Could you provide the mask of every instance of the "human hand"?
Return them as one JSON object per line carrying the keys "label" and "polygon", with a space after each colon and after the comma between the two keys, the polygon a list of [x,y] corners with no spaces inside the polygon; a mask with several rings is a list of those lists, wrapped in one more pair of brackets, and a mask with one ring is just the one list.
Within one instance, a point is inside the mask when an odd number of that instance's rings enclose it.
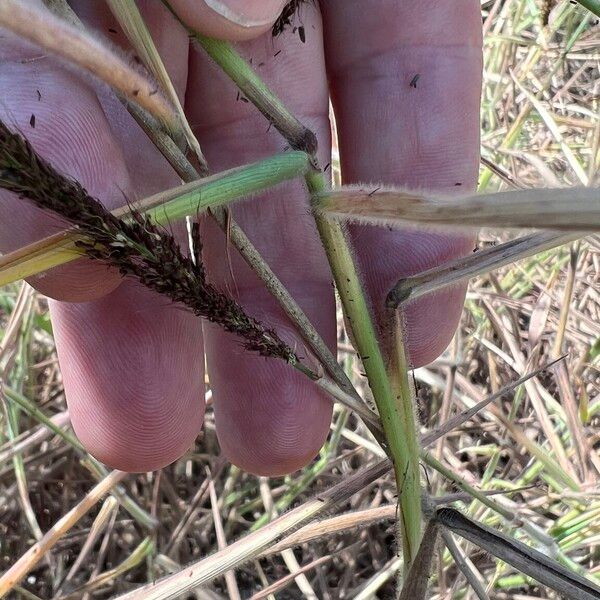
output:
{"label": "human hand", "polygon": [[[328,433],[332,404],[310,382],[284,364],[245,353],[235,337],[195,317],[101,265],[82,260],[36,278],[32,283],[51,298],[50,309],[71,419],[77,435],[93,455],[114,468],[138,471],[158,469],[184,454],[200,430],[204,411],[204,350],[214,396],[217,433],[222,449],[231,461],[254,474],[279,475],[300,468],[315,456]],[[185,21],[207,35],[245,41],[239,49],[299,119],[318,135],[320,163],[329,163],[330,141],[328,98],[331,93],[335,110],[344,183],[377,182],[443,191],[473,189],[478,172],[481,41],[480,6],[476,0],[457,0],[451,3],[378,0],[368,5],[360,0],[322,0],[321,15],[311,2],[303,5],[301,15],[306,41],[290,31],[273,40],[269,31],[285,0],[178,0],[171,3]],[[177,177],[116,99],[33,48],[9,41],[0,48],[0,114],[7,123],[16,125],[55,167],[80,181],[91,194],[112,208],[178,184]],[[190,49],[186,32],[159,3],[150,0],[139,3],[213,172],[250,162],[282,150],[286,143],[251,105],[241,101],[231,82],[200,52]],[[233,208],[234,216],[332,348],[336,345],[335,305],[330,273],[300,182],[293,182]],[[461,236],[358,226],[350,228],[356,257],[375,312],[382,310],[384,297],[396,280],[471,251],[472,239]],[[291,343],[303,344],[274,300],[215,225],[205,223],[204,258],[211,280],[237,297],[251,315],[276,328]],[[413,365],[431,361],[445,348],[454,332],[462,306],[464,287],[454,287],[415,301],[406,308],[408,350]],[[65,224],[5,192],[0,192],[0,251],[8,251],[55,232]],[[103,4],[83,2],[75,7],[84,21],[123,46],[126,41]],[[242,11],[246,26],[232,23],[209,8],[223,4]]]}

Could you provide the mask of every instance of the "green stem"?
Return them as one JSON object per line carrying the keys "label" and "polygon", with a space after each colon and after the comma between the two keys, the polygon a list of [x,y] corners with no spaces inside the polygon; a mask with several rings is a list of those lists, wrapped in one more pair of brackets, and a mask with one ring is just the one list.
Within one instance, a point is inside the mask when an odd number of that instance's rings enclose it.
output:
{"label": "green stem", "polygon": [[[306,153],[297,151],[278,154],[251,164],[193,182],[174,189],[175,197],[143,212],[160,224],[166,224],[206,210],[210,208],[215,208],[269,189],[276,185],[294,178],[306,172],[309,167],[310,158]],[[155,197],[160,198],[164,192]]]}
{"label": "green stem", "polygon": [[[229,203],[266,190],[278,184],[304,174],[310,166],[310,158],[305,152],[293,151],[272,156],[261,161],[240,167],[160,193],[145,199],[134,205],[136,209],[150,216],[159,224],[168,224],[189,215],[196,215],[207,210],[220,208]],[[47,239],[49,243],[42,250],[29,251],[23,249],[18,257],[11,261],[8,269],[3,268],[0,278],[0,284],[5,285],[13,281],[26,278],[55,267],[81,258],[81,252],[76,248],[75,241],[77,237],[69,233],[57,235]],[[126,218],[129,207],[124,207],[115,213]]]}
{"label": "green stem", "polygon": [[[317,226],[328,257],[347,320],[351,327],[355,342],[377,405],[393,463],[399,498],[401,534],[405,569],[408,569],[419,547],[421,538],[421,499],[418,445],[411,406],[407,411],[407,404],[412,398],[404,394],[403,374],[399,372],[405,365],[398,364],[394,372],[395,386],[391,385],[358,274],[355,268],[350,249],[340,224],[329,220],[321,215],[315,215]],[[325,191],[326,185],[321,173],[312,170],[307,176],[307,184],[313,198]]]}
{"label": "green stem", "polygon": [[186,26],[171,8],[168,2],[163,2],[181,24],[189,33],[203,48],[207,53],[225,72],[242,91],[246,97],[288,141],[293,149],[305,151],[310,154],[315,154],[317,146],[317,140],[315,134],[298,120],[252,69],[248,65],[246,61],[228,42],[207,37]]}
{"label": "green stem", "polygon": [[579,4],[586,8],[594,14],[600,18],[600,0],[578,0]]}

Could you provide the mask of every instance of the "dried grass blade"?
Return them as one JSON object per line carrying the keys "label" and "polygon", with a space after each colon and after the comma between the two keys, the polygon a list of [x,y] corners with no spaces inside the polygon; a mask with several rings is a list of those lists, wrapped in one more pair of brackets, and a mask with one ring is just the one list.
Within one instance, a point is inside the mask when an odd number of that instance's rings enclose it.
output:
{"label": "dried grass blade", "polygon": [[149,30],[134,0],[106,0],[113,14],[121,26],[129,40],[146,66],[152,73],[163,89],[176,111],[179,119],[179,123],[188,145],[195,155],[203,173],[208,172],[208,166],[197,139],[192,131],[174,86],[152,38]]}
{"label": "dried grass blade", "polygon": [[76,559],[55,594],[61,595],[65,588],[69,588],[72,584],[71,583],[78,571],[88,558],[93,549],[96,542],[99,537],[109,525],[111,521],[118,509],[118,503],[114,496],[109,496],[103,503],[90,528],[89,533]]}
{"label": "dried grass blade", "polygon": [[435,518],[441,525],[474,544],[544,585],[572,600],[598,600],[600,596],[600,588],[590,581],[570,570],[533,548],[515,539],[468,518],[455,509],[443,508],[437,511]]}
{"label": "dried grass blade", "polygon": [[[218,549],[222,551],[227,549],[227,542],[219,509],[219,505],[215,488],[210,470],[207,466],[206,470],[212,515]],[[229,598],[232,600],[241,600],[241,598],[234,571],[231,570],[224,574]]]}
{"label": "dried grass blade", "polygon": [[321,194],[317,209],[334,218],[362,223],[381,224],[403,227],[411,223],[431,226],[476,227],[536,228],[569,231],[594,232],[600,230],[600,190],[595,188],[579,187],[560,189],[517,190],[452,198],[442,198],[405,190],[388,188],[369,189],[362,187],[344,187]]}
{"label": "dried grass blade", "polygon": [[516,85],[527,98],[536,110],[560,146],[563,153],[567,161],[580,181],[582,185],[587,186],[589,183],[589,178],[584,169],[563,137],[555,121],[550,112],[545,107],[539,99],[529,92],[511,72],[511,76]]}
{"label": "dried grass blade", "polygon": [[227,548],[189,566],[175,574],[171,575],[121,596],[116,600],[165,600],[178,597],[191,590],[220,576],[264,551],[279,537],[318,515],[331,509],[339,502],[344,501],[388,471],[391,465],[390,461],[385,460],[359,472],[345,481],[324,492],[319,496],[288,512],[257,531],[233,543]]}
{"label": "dried grass blade", "polygon": [[405,278],[398,281],[389,293],[386,302],[388,306],[394,308],[403,303],[413,300],[431,292],[456,283],[465,279],[479,276],[522,259],[553,248],[572,242],[579,238],[580,234],[545,232],[538,232],[515,239],[496,246],[490,247],[469,255],[441,265],[413,277]]}
{"label": "dried grass blade", "polygon": [[60,57],[101,79],[129,101],[137,104],[152,114],[170,129],[178,128],[178,118],[173,106],[157,89],[156,84],[131,66],[107,46],[78,28],[55,16],[49,11],[13,0],[0,0],[0,26],[17,35],[39,46],[44,50]]}
{"label": "dried grass blade", "polygon": [[61,597],[57,600],[78,600],[81,598],[89,598],[88,593],[106,584],[139,565],[143,561],[154,551],[155,543],[151,537],[147,535],[122,562],[115,567],[94,576],[88,582],[71,593]]}
{"label": "dried grass blade", "polygon": [[566,354],[556,359],[506,385],[502,388],[470,408],[461,412],[448,420],[439,427],[424,435],[421,439],[422,446],[426,447],[432,444],[437,440],[463,424],[495,400],[502,397],[522,384],[558,363],[566,358]]}
{"label": "dried grass blade", "polygon": [[0,598],[5,595],[27,575],[54,546],[87,512],[93,508],[100,499],[126,477],[127,473],[119,471],[112,471],[109,475],[92,488],[81,501],[63,516],[43,537],[39,542],[30,547],[28,551],[19,558],[0,578]]}
{"label": "dried grass blade", "polygon": [[294,573],[290,573],[259,592],[250,597],[250,600],[263,600],[269,596],[269,595],[277,593],[286,588],[295,578],[312,570],[332,560],[333,556],[331,555],[326,555],[315,560],[301,567]]}

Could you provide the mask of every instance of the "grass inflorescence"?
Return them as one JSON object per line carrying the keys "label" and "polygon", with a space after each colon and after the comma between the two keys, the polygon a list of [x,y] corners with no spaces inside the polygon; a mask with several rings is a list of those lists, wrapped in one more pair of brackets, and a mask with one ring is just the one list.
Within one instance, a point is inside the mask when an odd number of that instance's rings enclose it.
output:
{"label": "grass inflorescence", "polygon": [[189,308],[196,315],[204,318],[243,338],[246,349],[264,356],[279,358],[294,364],[299,362],[297,355],[275,332],[247,314],[238,303],[208,282],[200,254],[201,246],[198,224],[193,226],[195,258],[184,255],[174,237],[133,208],[128,219],[122,220],[116,217],[86,191],[80,183],[61,174],[49,163],[38,155],[24,137],[12,131],[0,120],[0,187],[29,200],[39,207],[56,213],[77,226],[86,237],[77,242],[77,246],[90,258],[103,261],[117,268],[123,276],[132,276],[149,288]]}

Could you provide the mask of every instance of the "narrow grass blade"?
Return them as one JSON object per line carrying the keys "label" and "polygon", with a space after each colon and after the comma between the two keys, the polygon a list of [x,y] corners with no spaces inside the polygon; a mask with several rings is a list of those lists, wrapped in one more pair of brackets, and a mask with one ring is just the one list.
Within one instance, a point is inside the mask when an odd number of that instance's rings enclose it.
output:
{"label": "narrow grass blade", "polygon": [[431,226],[476,227],[536,228],[570,231],[594,232],[600,230],[600,190],[594,188],[578,187],[559,189],[520,190],[486,194],[479,194],[457,198],[442,198],[405,190],[388,188],[344,187],[328,192],[322,192],[315,208],[334,218],[361,223],[382,224],[401,227],[411,223]]}
{"label": "narrow grass blade", "polygon": [[442,508],[437,511],[435,518],[441,525],[505,562],[544,585],[572,600],[598,600],[600,596],[600,588],[590,581],[568,569],[535,549],[517,540],[470,519],[454,509],[448,508]]}
{"label": "narrow grass blade", "polygon": [[476,277],[535,254],[572,242],[579,238],[580,234],[545,232],[541,232],[528,235],[473,253],[466,257],[462,257],[414,276],[399,280],[390,291],[386,300],[388,306],[394,308],[403,303],[414,300],[424,295],[469,278]]}
{"label": "narrow grass blade", "polygon": [[[126,217],[132,208],[148,215],[157,223],[164,225],[191,215],[198,215],[210,208],[215,208],[247,197],[302,174],[309,164],[309,157],[303,152],[288,152],[230,170],[159,193],[135,203],[118,208],[112,213],[121,218]],[[75,242],[83,238],[74,227],[31,244],[4,256],[0,257],[0,285],[5,285],[14,281],[31,276],[81,257],[82,253],[76,247]]]}
{"label": "narrow grass blade", "polygon": [[129,40],[146,66],[161,85],[165,93],[177,112],[179,123],[188,145],[194,153],[198,161],[202,173],[208,173],[208,166],[197,139],[191,129],[176,91],[170,77],[154,43],[149,30],[134,0],[106,0],[111,10],[120,24]]}

